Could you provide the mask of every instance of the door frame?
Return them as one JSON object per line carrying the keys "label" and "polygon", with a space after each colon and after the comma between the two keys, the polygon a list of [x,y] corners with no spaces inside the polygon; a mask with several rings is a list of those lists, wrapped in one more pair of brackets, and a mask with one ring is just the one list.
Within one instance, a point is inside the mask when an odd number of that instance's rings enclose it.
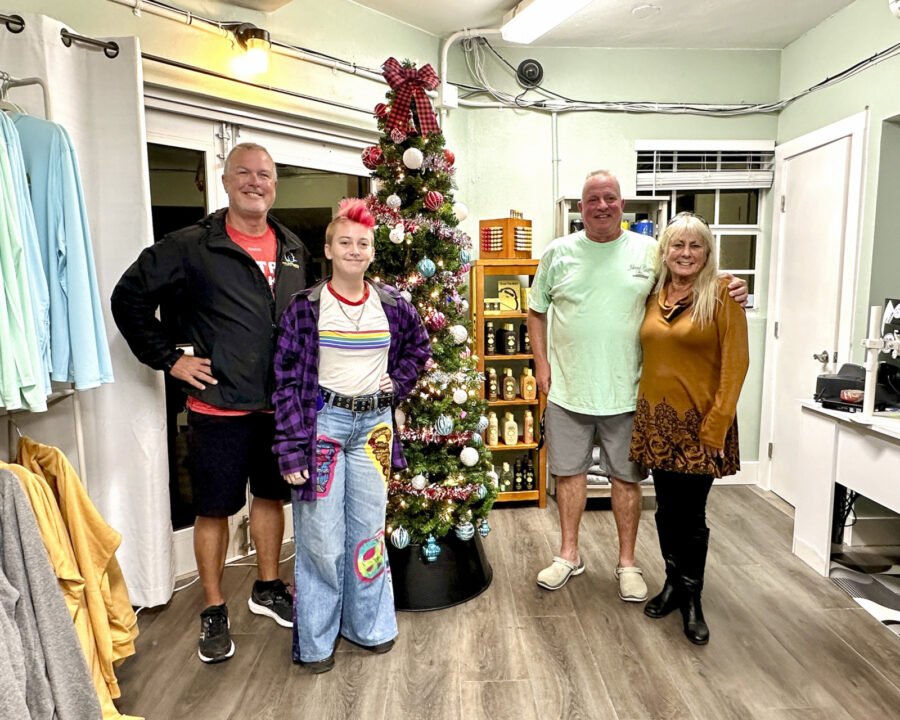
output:
{"label": "door frame", "polygon": [[[221,181],[225,158],[232,147],[241,141],[265,139],[272,147],[273,160],[354,175],[356,170],[368,174],[361,162],[360,150],[378,140],[378,132],[265,110],[175,89],[145,83],[144,90],[146,141],[172,146],[204,151],[206,156],[206,199],[210,213],[228,203]],[[193,525],[172,532],[172,557],[175,577],[180,578],[197,571],[193,548]],[[225,562],[231,562],[249,554],[244,541],[250,536],[242,528],[249,514],[249,490],[246,505],[229,519],[229,541]],[[284,509],[285,523],[283,542],[293,539],[292,509],[289,503]],[[170,121],[171,125],[160,128],[160,118]]]}
{"label": "door frame", "polygon": [[772,234],[768,286],[765,356],[759,442],[759,471],[757,482],[763,488],[773,490],[769,445],[773,440],[776,380],[775,371],[779,344],[768,340],[775,339],[775,327],[780,318],[781,310],[779,293],[785,217],[780,209],[787,179],[785,163],[792,158],[846,137],[851,140],[846,214],[843,234],[844,238],[843,266],[840,283],[841,300],[838,321],[837,357],[842,361],[849,361],[851,354],[855,305],[858,292],[858,274],[861,246],[862,205],[864,190],[867,133],[869,114],[868,109],[776,146],[775,161]]}

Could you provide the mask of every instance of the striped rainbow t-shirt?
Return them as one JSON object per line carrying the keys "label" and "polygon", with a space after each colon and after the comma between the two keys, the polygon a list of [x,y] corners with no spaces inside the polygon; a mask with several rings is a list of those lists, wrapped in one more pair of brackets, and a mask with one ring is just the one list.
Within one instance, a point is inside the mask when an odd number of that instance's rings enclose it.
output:
{"label": "striped rainbow t-shirt", "polygon": [[[380,379],[387,370],[388,356],[391,340],[389,326],[377,292],[370,289],[368,299],[361,305],[343,305],[343,313],[338,299],[326,290],[321,293],[319,323],[319,385],[341,394],[353,396],[377,392]],[[359,322],[358,330],[355,323],[358,318]]]}

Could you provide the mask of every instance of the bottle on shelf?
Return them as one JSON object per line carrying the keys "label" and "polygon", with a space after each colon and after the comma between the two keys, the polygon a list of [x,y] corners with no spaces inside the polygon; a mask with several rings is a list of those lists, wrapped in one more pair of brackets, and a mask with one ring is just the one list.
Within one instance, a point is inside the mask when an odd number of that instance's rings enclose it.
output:
{"label": "bottle on shelf", "polygon": [[534,470],[532,460],[531,458],[528,458],[526,462],[524,473],[524,484],[526,490],[534,490]]}
{"label": "bottle on shelf", "polygon": [[536,379],[533,375],[531,368],[525,368],[519,380],[519,390],[522,398],[526,400],[534,400],[537,396],[537,388]]}
{"label": "bottle on shelf", "polygon": [[518,426],[511,411],[505,414],[505,420],[503,424],[503,440],[506,445],[514,445],[518,444]]}
{"label": "bottle on shelf", "polygon": [[507,355],[515,355],[518,351],[518,347],[517,338],[514,326],[511,322],[504,325],[504,344],[502,352]]}
{"label": "bottle on shelf", "polygon": [[534,425],[533,416],[531,410],[526,410],[524,415],[523,424],[523,443],[530,444],[534,442]]}
{"label": "bottle on shelf", "polygon": [[493,355],[497,354],[496,347],[496,341],[495,330],[493,321],[489,321],[486,323],[485,336],[485,355]]}
{"label": "bottle on shelf", "polygon": [[495,446],[499,444],[499,426],[498,419],[495,412],[489,412],[488,417],[489,422],[487,432],[487,445],[491,446]]}
{"label": "bottle on shelf", "polygon": [[504,462],[502,465],[502,470],[499,477],[499,487],[502,492],[508,492],[511,490],[514,480],[514,478],[508,462]]}
{"label": "bottle on shelf", "polygon": [[512,368],[504,368],[504,375],[501,382],[500,393],[503,400],[508,401],[514,400],[517,395],[517,384],[512,372]]}
{"label": "bottle on shelf", "polygon": [[523,322],[519,328],[519,354],[531,354],[532,351],[530,337],[528,333],[527,325]]}
{"label": "bottle on shelf", "polygon": [[486,379],[487,389],[486,396],[489,401],[495,401],[499,399],[499,386],[496,368],[489,368],[486,373]]}
{"label": "bottle on shelf", "polygon": [[517,459],[514,464],[514,481],[513,486],[515,491],[520,491],[524,489],[524,477],[521,459]]}

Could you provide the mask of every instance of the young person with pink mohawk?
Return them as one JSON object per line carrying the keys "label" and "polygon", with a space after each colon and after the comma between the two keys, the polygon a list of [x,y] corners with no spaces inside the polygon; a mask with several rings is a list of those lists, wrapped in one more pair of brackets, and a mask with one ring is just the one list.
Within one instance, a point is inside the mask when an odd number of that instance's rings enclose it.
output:
{"label": "young person with pink mohawk", "polygon": [[393,287],[378,285],[364,277],[374,257],[374,219],[360,199],[342,200],[337,215],[326,229],[325,256],[332,264],[332,277],[296,295],[282,315],[275,353],[276,390],[273,397],[276,412],[275,451],[283,477],[292,487],[293,513],[296,546],[293,659],[312,673],[328,672],[334,665],[334,648],[339,634],[374,653],[390,651],[397,629],[384,534],[387,487],[392,467],[406,467],[400,443],[393,430],[393,408],[411,392],[430,354],[430,340],[417,312]]}

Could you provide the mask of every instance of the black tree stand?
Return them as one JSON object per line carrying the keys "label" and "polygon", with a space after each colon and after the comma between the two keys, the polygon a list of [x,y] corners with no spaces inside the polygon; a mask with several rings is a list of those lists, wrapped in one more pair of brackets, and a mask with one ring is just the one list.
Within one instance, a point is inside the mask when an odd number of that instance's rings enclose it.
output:
{"label": "black tree stand", "polygon": [[481,594],[490,585],[492,578],[492,569],[485,554],[480,535],[476,533],[471,540],[462,541],[453,532],[436,541],[442,551],[435,562],[428,562],[423,555],[421,545],[410,544],[402,549],[397,549],[388,543],[388,552],[396,609],[400,611],[425,611],[442,609],[463,603]]}

